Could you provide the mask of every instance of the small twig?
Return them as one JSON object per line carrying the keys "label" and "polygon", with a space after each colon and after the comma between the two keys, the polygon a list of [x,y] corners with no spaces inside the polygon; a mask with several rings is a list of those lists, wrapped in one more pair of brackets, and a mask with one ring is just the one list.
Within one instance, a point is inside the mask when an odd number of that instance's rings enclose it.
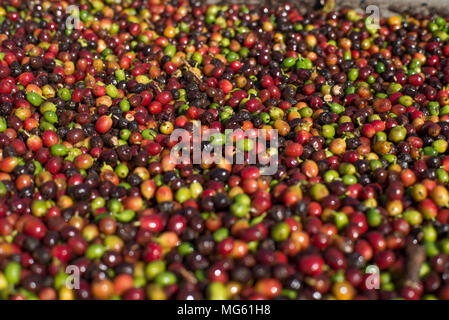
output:
{"label": "small twig", "polygon": [[151,29],[155,29],[155,26],[154,25],[149,19],[145,18],[144,21],[149,25]]}
{"label": "small twig", "polygon": [[23,130],[22,133],[23,134],[28,138],[32,135],[25,130]]}
{"label": "small twig", "polygon": [[190,72],[194,75],[197,80],[201,82],[201,75],[202,77],[201,71],[197,68],[191,66],[188,61],[184,58],[182,58],[182,61],[185,66],[186,64],[186,66]]}
{"label": "small twig", "polygon": [[161,88],[160,87],[156,81],[152,81],[151,84],[152,85],[160,92],[162,92]]}
{"label": "small twig", "polygon": [[416,244],[409,244],[406,248],[407,260],[406,271],[404,285],[413,288],[419,288],[420,274],[421,267],[424,262],[426,258],[426,251],[424,247],[420,245]]}
{"label": "small twig", "polygon": [[181,267],[178,271],[181,276],[186,280],[191,283],[196,284],[199,282],[197,280],[193,273],[187,270],[183,267]]}

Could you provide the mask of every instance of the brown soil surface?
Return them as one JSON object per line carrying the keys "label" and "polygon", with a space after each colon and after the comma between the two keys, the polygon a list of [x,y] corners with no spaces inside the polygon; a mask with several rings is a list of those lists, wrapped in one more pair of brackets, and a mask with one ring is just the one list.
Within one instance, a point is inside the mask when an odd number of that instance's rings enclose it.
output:
{"label": "brown soil surface", "polygon": [[[398,13],[420,14],[427,15],[437,14],[442,15],[449,15],[449,0],[336,0],[336,8],[347,7],[355,9],[360,8],[363,10],[369,5],[376,5],[380,7],[381,16],[387,17],[393,14]],[[283,0],[224,0],[226,1],[218,0],[205,0],[206,3],[228,3],[251,4],[275,5],[284,2]],[[297,4],[300,7],[313,7],[318,0],[290,0],[289,2]]]}

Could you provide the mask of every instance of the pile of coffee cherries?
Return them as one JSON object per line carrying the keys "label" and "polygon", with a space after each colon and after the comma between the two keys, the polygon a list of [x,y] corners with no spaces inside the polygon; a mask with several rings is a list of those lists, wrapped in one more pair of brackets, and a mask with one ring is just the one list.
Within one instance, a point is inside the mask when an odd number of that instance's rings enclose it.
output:
{"label": "pile of coffee cherries", "polygon": [[[269,8],[230,4],[222,6],[204,4],[197,0],[96,0],[90,1],[4,0],[0,7],[0,299],[449,299],[449,25],[447,16],[394,16],[377,21],[348,8],[330,12],[305,10],[288,3]],[[201,130],[214,129],[221,133],[199,144],[202,149],[231,140],[219,161],[177,162],[172,153],[178,142],[170,138],[175,129],[184,129],[191,136],[197,122]],[[256,148],[258,154],[277,159],[275,174],[264,176],[259,164],[248,164],[248,154]],[[279,148],[249,143],[254,132],[278,135]],[[231,161],[237,149],[244,152],[246,164]],[[236,134],[225,135],[227,128]]]}

